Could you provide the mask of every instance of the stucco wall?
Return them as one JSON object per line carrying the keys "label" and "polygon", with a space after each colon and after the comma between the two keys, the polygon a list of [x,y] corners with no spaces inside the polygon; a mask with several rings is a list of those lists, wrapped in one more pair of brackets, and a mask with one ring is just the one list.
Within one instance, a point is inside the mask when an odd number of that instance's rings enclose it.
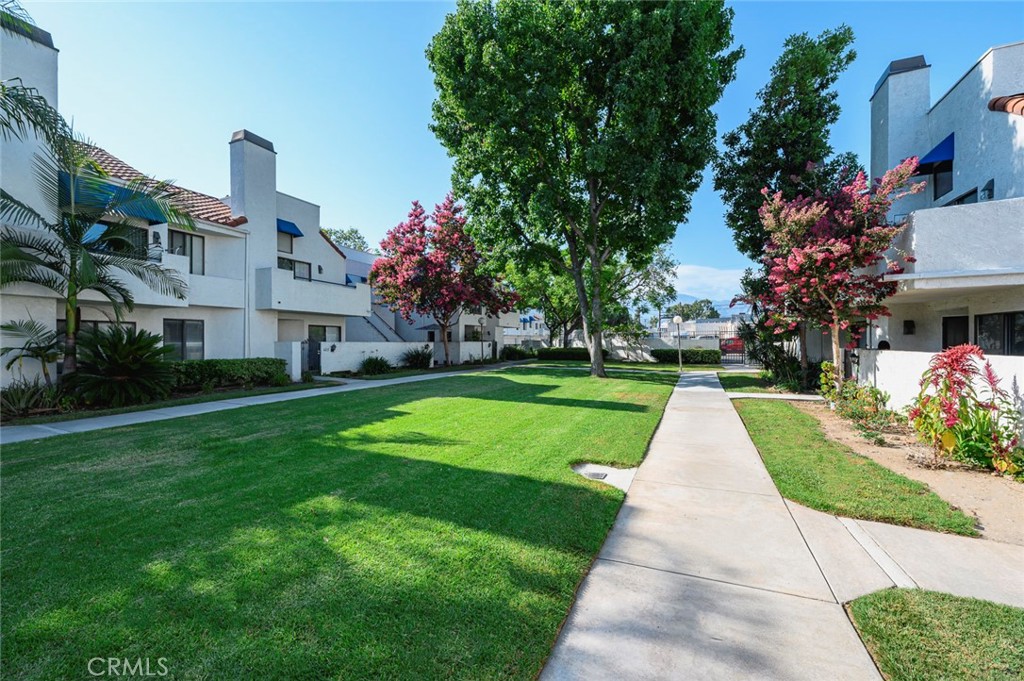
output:
{"label": "stucco wall", "polygon": [[[365,358],[372,356],[384,357],[395,366],[401,365],[401,357],[407,350],[422,348],[424,343],[409,342],[399,343],[346,342],[342,343],[321,343],[321,371],[325,374],[337,371],[357,371],[360,365]],[[331,349],[332,345],[336,347],[332,353]]]}
{"label": "stucco wall", "polygon": [[[919,381],[935,353],[925,352],[857,350],[858,359],[857,376],[862,383],[873,385],[890,394],[889,408],[901,409],[909,405],[919,393]],[[1019,395],[1024,389],[1024,357],[998,356],[988,356],[997,376],[1001,378],[1001,386],[1012,393],[1015,389]]]}
{"label": "stucco wall", "polygon": [[988,110],[987,105],[991,98],[1024,92],[1024,42],[990,49],[956,83],[943,85],[935,102],[930,105],[930,69],[926,68],[890,75],[872,98],[871,171],[873,177],[877,177],[909,156],[924,156],[951,133],[955,134],[955,152],[952,190],[934,198],[931,175],[920,177],[929,183],[924,192],[897,201],[893,207],[893,214],[906,214],[918,209],[944,205],[976,188],[980,190],[990,179],[994,181],[993,199],[1024,197],[1024,118]]}
{"label": "stucco wall", "polygon": [[[935,352],[942,350],[942,318],[967,315],[969,319],[970,342],[975,342],[975,315],[1024,310],[1024,287],[1005,287],[1007,288],[983,291],[966,295],[949,295],[936,300],[917,303],[890,303],[891,317],[879,322],[872,346],[877,345],[877,340],[889,340],[892,350]],[[914,335],[903,334],[905,320],[914,320]]]}

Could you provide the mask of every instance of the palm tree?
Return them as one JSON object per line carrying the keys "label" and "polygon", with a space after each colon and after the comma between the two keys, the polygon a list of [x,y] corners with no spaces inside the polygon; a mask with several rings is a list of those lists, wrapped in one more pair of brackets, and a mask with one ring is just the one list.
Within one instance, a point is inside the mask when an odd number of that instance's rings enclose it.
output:
{"label": "palm tree", "polygon": [[134,307],[134,298],[125,281],[125,275],[138,279],[154,291],[181,299],[186,297],[186,285],[174,271],[148,259],[147,246],[136,241],[138,223],[156,220],[179,229],[194,230],[193,218],[173,200],[176,189],[172,184],[143,177],[121,185],[113,184],[91,155],[92,146],[68,130],[70,134],[57,138],[52,146],[35,155],[35,173],[46,210],[40,213],[0,187],[0,220],[9,225],[0,230],[0,289],[16,283],[38,284],[55,292],[64,300],[66,325],[63,372],[70,375],[77,367],[76,337],[79,324],[79,296],[86,291],[98,292],[111,304],[117,320]]}
{"label": "palm tree", "polygon": [[58,332],[31,318],[27,320],[21,320],[0,324],[0,329],[5,335],[23,340],[22,346],[0,347],[0,356],[14,354],[6,363],[5,369],[9,370],[16,362],[20,366],[24,359],[33,359],[41,363],[43,376],[47,386],[52,386],[48,365],[57,361],[61,353]]}

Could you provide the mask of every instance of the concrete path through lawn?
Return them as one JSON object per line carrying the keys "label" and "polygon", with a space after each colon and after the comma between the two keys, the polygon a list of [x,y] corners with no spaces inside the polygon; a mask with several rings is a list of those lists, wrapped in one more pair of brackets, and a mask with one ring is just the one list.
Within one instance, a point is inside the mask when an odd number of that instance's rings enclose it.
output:
{"label": "concrete path through lawn", "polygon": [[345,384],[332,387],[259,395],[170,407],[157,408],[114,415],[78,419],[41,424],[0,427],[0,443],[5,444],[28,440],[33,440],[69,434],[171,419],[256,405],[296,400],[391,385],[396,385],[470,374],[481,371],[491,371],[519,365],[522,361],[497,364],[473,370],[461,370],[377,380],[344,379]]}
{"label": "concrete path through lawn", "polygon": [[917,586],[1023,605],[1024,595],[1008,576],[1024,561],[1024,547],[836,518],[783,500],[714,372],[682,374],[614,526],[586,579],[540,679],[546,681],[573,679],[788,679],[881,679],[841,604],[855,597],[891,586]]}

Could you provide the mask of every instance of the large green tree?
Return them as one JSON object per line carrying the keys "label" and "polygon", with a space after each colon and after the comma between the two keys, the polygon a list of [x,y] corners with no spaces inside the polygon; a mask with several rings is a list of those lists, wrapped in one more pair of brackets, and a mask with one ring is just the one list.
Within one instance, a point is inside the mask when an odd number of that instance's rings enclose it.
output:
{"label": "large green tree", "polygon": [[482,2],[460,1],[426,51],[438,91],[432,129],[454,159],[453,181],[456,191],[467,199],[476,238],[492,258],[513,260],[525,266],[542,259],[570,275],[580,304],[594,375],[603,376],[602,341],[605,266],[616,257],[641,267],[687,216],[703,170],[714,154],[715,116],[711,109],[733,77],[741,51],[732,49],[732,11],[719,2],[612,2],[503,0]]}
{"label": "large green tree", "polygon": [[720,318],[720,314],[710,299],[701,299],[688,303],[679,302],[667,308],[667,314],[680,316],[684,321],[698,319],[716,319]]}
{"label": "large green tree", "polygon": [[857,56],[852,47],[854,36],[850,28],[843,25],[834,30],[826,30],[815,39],[804,33],[790,36],[785,42],[783,52],[772,67],[769,81],[757,94],[758,105],[741,125],[723,136],[724,148],[714,165],[714,186],[721,194],[726,207],[725,221],[732,230],[737,249],[757,262],[763,255],[766,235],[758,213],[765,200],[762,189],[766,187],[772,192],[781,191],[784,198],[793,198],[802,190],[800,178],[805,177],[808,163],[825,164],[836,172],[843,166],[857,166],[856,158],[850,154],[834,156],[830,140],[830,128],[838,119],[840,110],[834,85],[841,74]]}
{"label": "large green tree", "polygon": [[[841,113],[834,84],[856,57],[853,31],[843,24],[833,30],[826,30],[815,38],[805,33],[791,35],[785,42],[783,52],[772,67],[769,82],[757,93],[758,105],[750,111],[746,121],[723,136],[724,148],[715,162],[714,187],[720,192],[726,207],[725,221],[732,231],[737,249],[758,263],[763,259],[767,236],[758,213],[765,200],[764,187],[789,199],[815,190],[802,184],[810,165],[815,165],[815,175],[825,192],[860,166],[853,153],[835,154],[830,142],[830,129]],[[766,273],[760,268],[744,276],[744,300],[751,302],[766,289]],[[806,347],[806,325],[799,325],[794,332],[800,339],[800,359],[805,381],[809,380]]]}

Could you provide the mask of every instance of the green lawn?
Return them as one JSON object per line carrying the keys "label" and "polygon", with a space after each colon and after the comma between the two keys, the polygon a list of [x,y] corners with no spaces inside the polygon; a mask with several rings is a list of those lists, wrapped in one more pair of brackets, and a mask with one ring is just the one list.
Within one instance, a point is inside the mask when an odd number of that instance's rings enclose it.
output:
{"label": "green lawn", "polygon": [[723,372],[718,373],[719,381],[726,392],[765,393],[776,392],[770,384],[758,374]]}
{"label": "green lawn", "polygon": [[1007,681],[1024,678],[1024,610],[980,600],[921,590],[888,589],[853,600],[849,607],[853,619],[876,662],[889,681],[942,681],[946,680]]}
{"label": "green lawn", "polygon": [[262,395],[313,389],[335,386],[337,383],[296,383],[283,386],[272,386],[248,389],[227,390],[175,398],[119,408],[87,409],[70,412],[18,418],[4,418],[5,425],[26,425],[59,422],[171,407]]}
{"label": "green lawn", "polygon": [[815,418],[780,400],[740,399],[733,402],[777,487],[785,497],[814,509],[848,517],[866,519],[971,536],[977,535],[972,518],[953,508],[922,484],[897,474],[854,452],[847,447],[826,437]]}
{"label": "green lawn", "polygon": [[569,370],[515,369],[332,395],[4,446],[2,466],[2,629],[4,677],[23,679],[85,678],[91,657],[164,658],[172,678],[225,679],[535,678],[580,583],[622,504],[623,492],[572,473],[569,464],[586,460],[633,467],[641,460],[676,379],[673,375],[621,374],[603,381]]}

